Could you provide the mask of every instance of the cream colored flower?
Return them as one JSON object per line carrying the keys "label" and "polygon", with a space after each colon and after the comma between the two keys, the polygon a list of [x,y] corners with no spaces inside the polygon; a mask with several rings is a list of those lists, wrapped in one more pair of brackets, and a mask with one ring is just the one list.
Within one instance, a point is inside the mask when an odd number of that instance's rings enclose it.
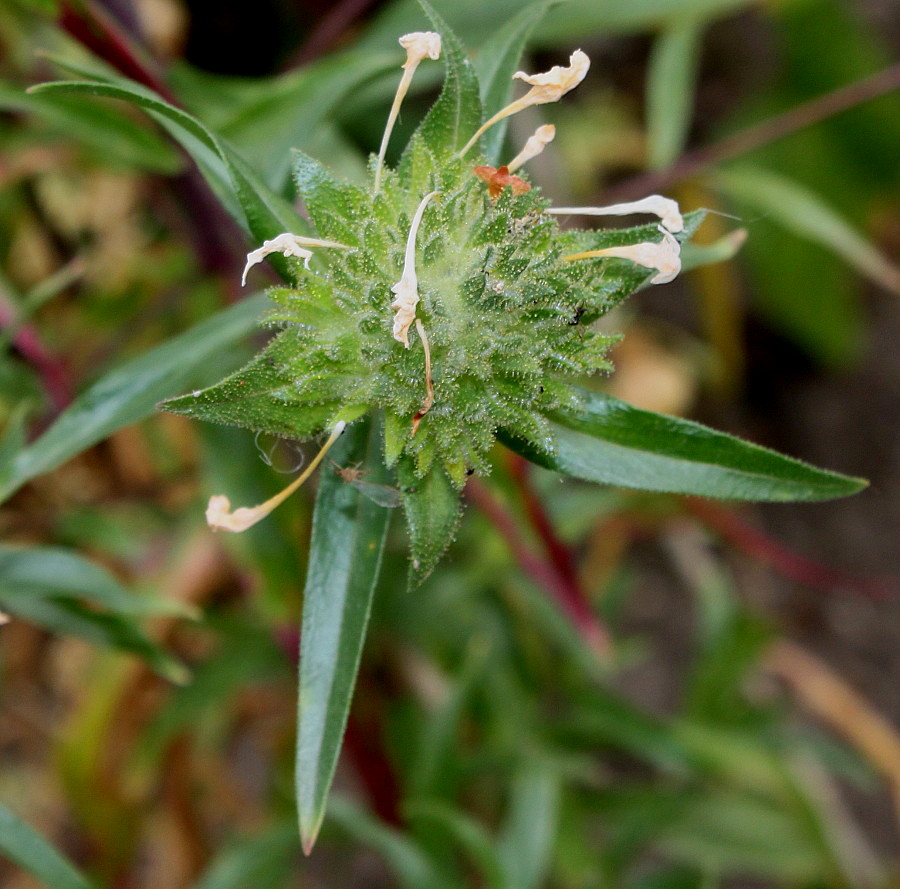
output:
{"label": "cream colored flower", "polygon": [[305,268],[309,269],[309,262],[313,255],[312,251],[306,248],[310,246],[351,249],[345,245],[331,241],[301,236],[290,233],[282,233],[274,238],[264,241],[263,245],[247,255],[247,260],[242,277],[242,285],[246,284],[247,275],[251,267],[261,262],[268,255],[275,253],[280,253],[286,257],[295,257],[303,259]]}
{"label": "cream colored flower", "polygon": [[380,189],[384,160],[391,133],[399,113],[403,99],[408,91],[415,71],[421,61],[426,58],[437,60],[441,52],[441,36],[434,32],[414,32],[400,37],[398,42],[407,52],[407,58],[402,67],[404,71],[396,92],[383,135],[375,168],[374,189],[376,194]]}
{"label": "cream colored flower", "polygon": [[457,156],[463,157],[487,129],[501,120],[531,106],[558,101],[562,96],[576,87],[585,78],[590,66],[590,59],[582,50],[577,50],[570,55],[570,63],[568,67],[555,66],[548,72],[532,75],[520,71],[513,75],[513,79],[520,79],[530,84],[531,88],[526,94],[499,111],[481,126]]}
{"label": "cream colored flower", "polygon": [[513,172],[527,162],[542,153],[545,147],[555,138],[556,130],[555,126],[551,124],[539,126],[531,137],[529,137],[520,153],[507,165],[509,172]]}
{"label": "cream colored flower", "polygon": [[398,41],[403,48],[407,50],[407,59],[402,68],[415,68],[426,57],[432,60],[436,60],[440,57],[441,49],[441,36],[434,32],[412,32],[412,33],[401,36]]}
{"label": "cream colored flower", "polygon": [[589,57],[579,49],[572,53],[567,67],[555,66],[548,72],[532,75],[519,71],[514,74],[512,78],[522,80],[533,87],[520,101],[525,102],[525,106],[555,102],[582,82],[590,67]]}
{"label": "cream colored flower", "polygon": [[408,331],[415,318],[416,307],[419,301],[417,276],[415,266],[415,249],[417,232],[426,207],[430,200],[440,193],[435,191],[425,196],[420,203],[412,220],[406,246],[403,272],[401,278],[390,290],[397,296],[390,305],[396,312],[393,324],[393,337],[408,349],[410,345],[408,339]]}
{"label": "cream colored flower", "polygon": [[305,482],[343,432],[346,424],[340,420],[334,427],[329,438],[301,475],[282,491],[262,504],[255,507],[240,507],[232,512],[229,497],[222,495],[215,495],[210,498],[206,512],[206,519],[209,527],[215,531],[222,530],[238,533],[248,529],[264,518],[285,500]]}
{"label": "cream colored flower", "polygon": [[632,245],[605,248],[564,256],[566,261],[605,257],[626,259],[644,267],[656,269],[659,273],[650,280],[651,284],[663,284],[672,281],[681,271],[680,242],[661,224],[658,228],[664,238],[659,242],[643,242]]}
{"label": "cream colored flower", "polygon": [[673,233],[681,232],[684,228],[683,218],[678,203],[672,199],[656,194],[636,201],[616,204],[602,207],[572,207],[550,208],[546,212],[557,215],[591,215],[595,216],[616,215],[625,215],[647,213],[658,216],[667,230]]}

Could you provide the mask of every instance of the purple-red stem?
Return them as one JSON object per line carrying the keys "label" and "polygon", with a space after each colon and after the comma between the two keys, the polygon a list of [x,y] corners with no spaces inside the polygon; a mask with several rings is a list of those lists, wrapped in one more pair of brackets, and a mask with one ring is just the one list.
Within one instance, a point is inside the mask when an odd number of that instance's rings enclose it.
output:
{"label": "purple-red stem", "polygon": [[[12,338],[12,342],[23,358],[33,366],[41,379],[43,386],[55,409],[59,413],[72,402],[72,393],[66,368],[44,345],[38,333],[31,325],[25,324],[18,328]],[[5,329],[16,324],[16,319],[11,309],[0,300],[0,329]]]}
{"label": "purple-red stem", "polygon": [[553,597],[591,648],[604,656],[608,656],[612,648],[609,634],[590,607],[584,594],[577,586],[573,586],[553,565],[536,556],[521,535],[515,519],[484,485],[472,477],[466,487],[466,495],[485,515],[505,540],[514,558],[524,573]]}
{"label": "purple-red stem", "polygon": [[863,578],[821,564],[788,548],[744,520],[734,512],[702,499],[689,497],[684,499],[687,510],[711,530],[746,554],[768,565],[784,577],[804,585],[833,592],[848,592],[880,600],[891,598],[896,593],[885,582]]}

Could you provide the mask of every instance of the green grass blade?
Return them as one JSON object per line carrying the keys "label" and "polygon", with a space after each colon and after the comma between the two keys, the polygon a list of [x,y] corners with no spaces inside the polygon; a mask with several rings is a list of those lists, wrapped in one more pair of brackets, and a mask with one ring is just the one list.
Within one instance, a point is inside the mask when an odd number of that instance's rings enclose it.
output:
{"label": "green grass blade", "polygon": [[691,122],[700,49],[704,28],[702,23],[690,20],[678,20],[658,36],[651,55],[647,86],[647,164],[652,169],[663,169],[673,164],[683,150]]}
{"label": "green grass blade", "polygon": [[93,889],[92,884],[65,858],[49,843],[9,809],[0,804],[0,853],[20,866],[47,889]]}
{"label": "green grass blade", "polygon": [[[307,855],[315,842],[324,816],[328,791],[335,772],[359,664],[391,511],[378,506],[326,468],[321,474],[315,507],[302,621],[299,690],[296,789],[301,839]],[[380,444],[367,423],[358,423],[348,429],[329,455],[340,467],[366,460],[374,481],[379,481]]]}
{"label": "green grass blade", "polygon": [[0,503],[32,478],[54,469],[73,456],[102,440],[120,428],[143,419],[153,413],[158,402],[183,390],[202,367],[256,327],[259,318],[268,301],[260,295],[241,302],[108,373],[82,393],[45,433],[6,464],[0,477]]}
{"label": "green grass blade", "polygon": [[[537,0],[525,7],[522,11],[496,32],[481,46],[475,64],[486,119],[490,117],[509,103],[513,85],[512,77],[518,68],[526,43],[535,27],[558,0]],[[489,162],[493,164],[497,162],[508,124],[507,118],[494,126],[482,137],[484,153]]]}
{"label": "green grass blade", "polygon": [[583,391],[583,411],[578,415],[558,413],[551,417],[557,452],[551,456],[520,440],[501,434],[501,441],[539,465],[586,480],[643,490],[752,501],[815,501],[847,496],[865,488],[867,481],[827,471],[694,422],[641,410],[602,393]]}
{"label": "green grass blade", "polygon": [[288,821],[280,821],[271,826],[260,835],[234,844],[215,857],[193,889],[243,889],[251,886],[255,889],[271,889],[284,885],[299,852],[296,846],[296,833],[294,825]]}
{"label": "green grass blade", "polygon": [[[230,188],[240,207],[248,230],[258,243],[285,231],[302,232],[307,228],[287,202],[271,191],[253,170],[217,136],[190,114],[169,104],[141,85],[122,79],[115,83],[83,81],[65,81],[40,84],[29,89],[31,94],[88,95],[122,100],[139,107],[151,114],[195,159],[219,196],[228,191],[220,176],[211,172],[216,166],[210,163],[210,156],[220,161],[230,180]],[[229,202],[229,208],[233,210],[233,203]]]}
{"label": "green grass blade", "polygon": [[896,294],[900,294],[900,268],[887,259],[855,229],[853,225],[821,197],[794,180],[761,168],[743,165],[715,174],[714,183],[733,198],[759,211],[799,237],[818,244],[835,253],[875,283]]}

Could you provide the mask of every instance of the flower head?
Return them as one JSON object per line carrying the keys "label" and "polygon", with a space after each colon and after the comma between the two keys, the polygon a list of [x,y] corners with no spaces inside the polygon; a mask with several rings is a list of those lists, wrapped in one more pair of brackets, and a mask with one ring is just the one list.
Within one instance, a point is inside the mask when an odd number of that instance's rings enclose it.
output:
{"label": "flower head", "polygon": [[510,187],[515,195],[527,193],[531,187],[526,181],[517,176],[511,175],[509,167],[503,166],[496,168],[486,165],[478,165],[473,168],[474,174],[487,183],[490,197],[493,201],[500,195],[505,187]]}

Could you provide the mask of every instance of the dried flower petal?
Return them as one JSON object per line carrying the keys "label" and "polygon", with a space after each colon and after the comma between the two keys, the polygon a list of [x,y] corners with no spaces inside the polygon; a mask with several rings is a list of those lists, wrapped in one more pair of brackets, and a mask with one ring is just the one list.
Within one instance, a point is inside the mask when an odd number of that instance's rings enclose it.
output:
{"label": "dried flower petal", "polygon": [[434,32],[413,32],[399,37],[399,44],[407,51],[407,59],[402,68],[414,68],[417,64],[426,57],[436,61],[440,56],[441,50],[441,36]]}
{"label": "dried flower petal", "polygon": [[644,213],[650,213],[658,216],[667,230],[675,234],[684,230],[683,218],[678,203],[672,199],[656,194],[636,201],[616,204],[602,207],[571,207],[549,208],[546,212],[557,215],[592,215],[596,216],[613,215],[626,215]]}
{"label": "dried flower petal", "polygon": [[429,201],[440,192],[434,191],[425,196],[419,204],[411,224],[406,247],[403,273],[400,280],[390,289],[396,296],[390,307],[396,310],[393,326],[392,336],[408,349],[410,345],[408,339],[408,331],[415,318],[416,307],[419,301],[418,286],[415,265],[415,250],[416,236],[425,209]]}
{"label": "dried flower petal", "polygon": [[527,162],[542,153],[545,147],[555,138],[556,130],[555,126],[551,124],[539,126],[531,137],[529,137],[520,153],[507,165],[510,172],[513,172]]}
{"label": "dried flower petal", "polygon": [[606,257],[626,259],[644,267],[658,269],[658,274],[651,279],[650,283],[655,284],[668,283],[676,277],[681,269],[680,244],[668,230],[661,225],[657,227],[664,236],[661,242],[642,242],[638,244],[604,248],[565,256],[566,261]]}
{"label": "dried flower petal", "polygon": [[305,482],[343,432],[346,424],[340,420],[334,427],[327,441],[300,476],[278,494],[256,507],[240,507],[232,512],[229,497],[222,495],[215,495],[210,498],[206,512],[206,519],[209,527],[213,530],[222,530],[238,533],[248,529],[263,519],[285,500]]}
{"label": "dried flower petal", "polygon": [[314,254],[306,247],[313,246],[351,249],[345,245],[331,241],[301,236],[290,233],[282,233],[272,239],[264,241],[263,245],[247,255],[247,260],[242,277],[242,285],[246,284],[247,275],[251,267],[261,262],[268,255],[274,253],[280,253],[286,257],[292,256],[303,259],[305,267],[309,269],[309,262]]}
{"label": "dried flower petal", "polygon": [[523,194],[529,191],[531,187],[527,182],[516,176],[510,175],[509,167],[503,166],[496,168],[485,165],[478,165],[473,168],[473,173],[488,184],[489,195],[493,201],[500,195],[505,187],[510,186],[516,195]]}
{"label": "dried flower petal", "polygon": [[589,57],[579,49],[572,53],[567,67],[555,66],[548,72],[530,75],[520,71],[514,74],[512,78],[522,80],[531,85],[532,89],[521,99],[527,102],[526,106],[555,102],[578,85],[585,78],[590,66]]}
{"label": "dried flower petal", "polygon": [[512,76],[530,84],[532,88],[526,94],[499,111],[479,128],[466,145],[460,151],[457,156],[463,157],[487,129],[499,121],[533,105],[542,104],[558,101],[561,97],[574,88],[584,79],[590,66],[589,57],[580,49],[570,55],[570,63],[568,67],[556,66],[547,72],[534,75],[518,72]]}

